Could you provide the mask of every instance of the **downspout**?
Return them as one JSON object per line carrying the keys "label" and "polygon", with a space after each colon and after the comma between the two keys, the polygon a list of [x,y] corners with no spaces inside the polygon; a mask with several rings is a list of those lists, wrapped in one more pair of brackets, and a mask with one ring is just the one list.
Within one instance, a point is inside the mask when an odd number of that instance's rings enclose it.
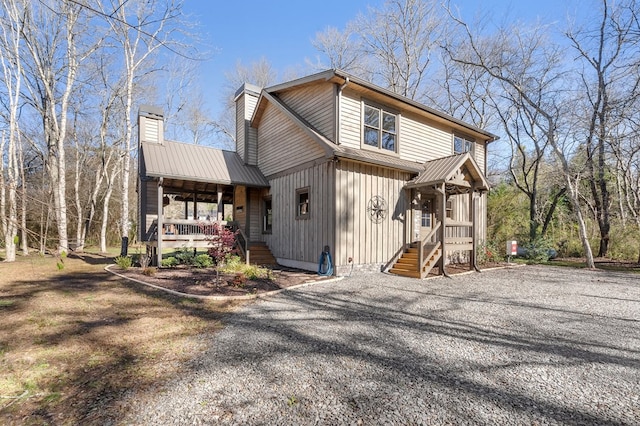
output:
{"label": "downspout", "polygon": [[[339,234],[337,217],[338,217],[336,196],[338,183],[337,179],[338,175],[337,171],[338,163],[337,158],[334,157],[334,161],[329,162],[332,175],[333,197],[331,197],[332,208],[333,232],[333,239],[334,261],[339,263],[337,254]],[[341,98],[343,90],[350,82],[349,77],[346,77],[344,82],[338,89],[336,104],[335,131],[335,141],[336,145],[340,145],[340,110]],[[334,266],[333,274],[338,275],[337,267]]]}

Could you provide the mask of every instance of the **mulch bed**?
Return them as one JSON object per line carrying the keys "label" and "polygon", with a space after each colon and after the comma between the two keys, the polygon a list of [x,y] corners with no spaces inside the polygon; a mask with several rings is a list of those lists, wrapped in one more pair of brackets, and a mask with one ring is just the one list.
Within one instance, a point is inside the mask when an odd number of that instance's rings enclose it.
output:
{"label": "mulch bed", "polygon": [[131,278],[178,292],[201,296],[239,296],[265,293],[286,288],[304,283],[325,280],[332,277],[320,276],[314,273],[295,269],[283,268],[272,269],[272,280],[265,279],[247,280],[239,274],[221,274],[217,276],[215,268],[194,268],[182,267],[167,269],[163,268],[155,270],[154,274],[144,275],[142,268],[133,267],[126,270],[114,267],[114,271]]}

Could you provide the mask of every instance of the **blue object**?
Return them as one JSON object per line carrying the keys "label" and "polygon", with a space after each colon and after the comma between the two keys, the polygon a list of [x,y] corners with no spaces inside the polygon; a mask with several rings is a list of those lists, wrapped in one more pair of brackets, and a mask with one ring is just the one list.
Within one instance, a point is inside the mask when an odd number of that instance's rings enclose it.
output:
{"label": "blue object", "polygon": [[318,275],[329,276],[333,274],[333,265],[331,256],[329,251],[323,251],[320,256],[319,260],[318,271]]}

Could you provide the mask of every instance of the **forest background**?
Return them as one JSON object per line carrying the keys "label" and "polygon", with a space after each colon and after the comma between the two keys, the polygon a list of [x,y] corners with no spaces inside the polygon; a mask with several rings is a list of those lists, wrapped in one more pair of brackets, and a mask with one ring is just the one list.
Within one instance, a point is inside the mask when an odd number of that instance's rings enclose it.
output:
{"label": "forest background", "polygon": [[356,15],[341,28],[328,27],[311,39],[312,53],[303,66],[277,71],[266,56],[226,71],[220,97],[221,109],[213,114],[203,93],[198,64],[209,56],[211,47],[201,40],[202,31],[180,0],[0,0],[0,236],[6,262],[31,251],[62,253],[95,245],[105,252],[108,245],[119,245],[123,237],[135,239],[136,114],[140,104],[162,105],[168,138],[232,149],[234,145],[232,95],[244,81],[263,86],[329,68],[338,68],[502,136],[491,145],[488,173],[492,188],[489,194],[489,228],[483,256],[503,254],[505,241],[514,239],[537,249],[555,248],[562,257],[585,257],[587,266],[594,266],[594,257],[640,261],[640,7],[635,0],[582,2],[580,13],[570,14],[561,22],[498,20],[490,12],[463,19],[455,3],[430,0],[386,0]]}

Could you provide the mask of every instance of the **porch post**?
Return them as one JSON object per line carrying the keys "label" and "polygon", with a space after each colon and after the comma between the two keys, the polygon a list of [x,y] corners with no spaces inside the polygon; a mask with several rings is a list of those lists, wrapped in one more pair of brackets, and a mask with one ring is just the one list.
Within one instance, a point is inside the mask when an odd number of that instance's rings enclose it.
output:
{"label": "porch post", "polygon": [[477,271],[479,270],[477,264],[477,194],[475,190],[475,185],[472,185],[472,190],[470,194],[470,204],[472,228],[471,227],[472,241],[471,266]]}
{"label": "porch post", "polygon": [[157,246],[156,254],[157,258],[156,261],[158,267],[162,266],[162,251],[163,229],[163,179],[161,176],[158,181],[158,188],[157,207],[158,211],[157,220]]}
{"label": "porch post", "polygon": [[441,222],[440,235],[442,255],[440,259],[440,270],[442,275],[448,276],[445,270],[446,252],[446,201],[447,203],[446,194],[446,184],[443,182],[439,191],[441,194],[440,198],[441,200],[440,212],[441,218]]}
{"label": "porch post", "polygon": [[217,221],[222,221],[224,218],[224,206],[222,202],[223,190],[223,186],[219,184],[217,186]]}
{"label": "porch post", "polygon": [[197,193],[194,188],[193,199],[193,220],[197,221],[198,219],[198,218],[197,211],[198,213],[197,206]]}

